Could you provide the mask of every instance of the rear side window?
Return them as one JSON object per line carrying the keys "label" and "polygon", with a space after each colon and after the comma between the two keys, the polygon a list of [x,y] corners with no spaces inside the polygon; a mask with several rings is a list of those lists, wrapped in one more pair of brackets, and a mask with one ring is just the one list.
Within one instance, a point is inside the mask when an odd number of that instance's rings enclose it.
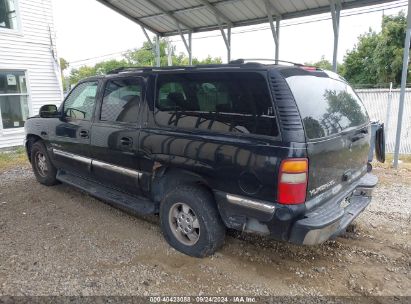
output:
{"label": "rear side window", "polygon": [[263,76],[255,72],[243,73],[186,73],[171,75],[158,75],[155,119],[159,125],[189,129],[196,129],[227,133],[255,134],[273,136],[278,136],[278,130],[273,108],[266,81]]}
{"label": "rear side window", "polygon": [[139,104],[141,95],[141,81],[137,78],[122,78],[120,79],[109,80],[106,85],[104,92],[104,96],[102,104],[100,120],[105,121],[116,122],[133,123],[137,122]]}
{"label": "rear side window", "polygon": [[329,136],[340,132],[350,128],[360,126],[368,122],[368,115],[360,99],[349,85],[342,81],[326,77],[321,77],[302,75],[287,77],[286,80],[294,96],[302,118],[305,129],[306,135],[309,139],[315,139]]}

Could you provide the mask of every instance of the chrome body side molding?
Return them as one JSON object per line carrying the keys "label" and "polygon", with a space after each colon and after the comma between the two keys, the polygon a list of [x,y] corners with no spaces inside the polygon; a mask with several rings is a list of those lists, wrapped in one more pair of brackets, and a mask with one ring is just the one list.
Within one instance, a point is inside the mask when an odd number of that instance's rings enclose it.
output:
{"label": "chrome body side molding", "polygon": [[53,154],[64,157],[72,159],[79,162],[87,164],[92,171],[93,167],[97,167],[118,173],[126,175],[130,177],[137,178],[137,179],[141,178],[142,174],[140,171],[130,169],[115,165],[100,161],[85,157],[75,154],[63,151],[57,149],[53,149]]}
{"label": "chrome body side molding", "polygon": [[226,194],[225,196],[227,201],[232,204],[238,205],[244,207],[251,209],[253,209],[269,214],[273,214],[275,210],[275,208],[274,204],[270,204],[267,202],[262,201],[253,199],[249,199],[244,197],[230,194]]}
{"label": "chrome body side molding", "polygon": [[122,174],[132,177],[136,178],[140,178],[142,174],[141,172],[114,165],[96,160],[92,160],[92,169],[94,166],[111,171]]}
{"label": "chrome body side molding", "polygon": [[92,160],[89,158],[84,157],[82,156],[67,152],[56,149],[53,149],[53,154],[56,155],[72,159],[88,165],[91,166]]}

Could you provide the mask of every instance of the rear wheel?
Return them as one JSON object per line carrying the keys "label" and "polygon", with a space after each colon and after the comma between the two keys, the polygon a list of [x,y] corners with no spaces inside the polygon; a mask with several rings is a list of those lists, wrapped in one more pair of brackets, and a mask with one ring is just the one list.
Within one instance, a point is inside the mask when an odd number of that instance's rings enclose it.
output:
{"label": "rear wheel", "polygon": [[166,195],[160,206],[160,215],[161,227],[166,240],[174,248],[190,256],[199,257],[204,257],[212,254],[223,245],[225,236],[225,227],[221,220],[212,195],[207,190],[200,187],[190,186],[180,186]]}
{"label": "rear wheel", "polygon": [[45,145],[40,141],[36,141],[31,148],[31,162],[34,173],[38,182],[45,185],[49,186],[57,184],[58,182],[56,178],[57,171],[51,162],[49,157]]}

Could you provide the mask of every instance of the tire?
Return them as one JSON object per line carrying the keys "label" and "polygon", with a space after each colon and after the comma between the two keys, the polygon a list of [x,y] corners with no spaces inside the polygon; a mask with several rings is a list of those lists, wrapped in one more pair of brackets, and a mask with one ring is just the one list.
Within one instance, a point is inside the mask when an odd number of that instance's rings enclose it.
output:
{"label": "tire", "polygon": [[162,232],[167,242],[175,249],[190,256],[201,258],[207,256],[211,255],[224,244],[225,232],[225,227],[218,212],[213,196],[205,188],[188,185],[181,185],[167,194],[162,201],[160,207],[160,219]]}
{"label": "tire", "polygon": [[43,142],[37,141],[32,145],[31,149],[31,153],[30,157],[33,171],[36,178],[38,182],[44,185],[50,186],[54,185],[58,183],[57,178],[56,180],[57,171],[53,164],[52,164],[48,155],[47,150]]}

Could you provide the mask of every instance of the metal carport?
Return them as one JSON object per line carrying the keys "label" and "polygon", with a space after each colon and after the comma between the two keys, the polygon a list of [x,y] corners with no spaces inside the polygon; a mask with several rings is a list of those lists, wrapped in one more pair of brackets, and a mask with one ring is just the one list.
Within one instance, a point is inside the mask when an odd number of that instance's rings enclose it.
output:
{"label": "metal carport", "polygon": [[[153,32],[156,36],[156,45],[151,45],[156,55],[156,65],[160,66],[159,41],[160,37],[179,35],[183,42],[189,56],[189,63],[192,64],[192,34],[205,31],[220,30],[223,39],[227,49],[227,61],[231,61],[231,29],[235,27],[254,25],[269,22],[275,45],[274,59],[279,61],[280,27],[281,20],[314,15],[324,13],[331,13],[334,36],[333,61],[333,70],[337,71],[337,57],[339,34],[340,12],[345,9],[356,8],[390,2],[396,0],[292,0],[288,1],[280,0],[96,0],[140,25],[148,41],[152,43],[146,30]],[[407,29],[405,42],[400,100],[395,151],[394,166],[397,167],[401,130],[402,116],[404,105],[404,97],[408,66],[411,24],[410,4],[411,0],[408,0],[408,8]]]}

